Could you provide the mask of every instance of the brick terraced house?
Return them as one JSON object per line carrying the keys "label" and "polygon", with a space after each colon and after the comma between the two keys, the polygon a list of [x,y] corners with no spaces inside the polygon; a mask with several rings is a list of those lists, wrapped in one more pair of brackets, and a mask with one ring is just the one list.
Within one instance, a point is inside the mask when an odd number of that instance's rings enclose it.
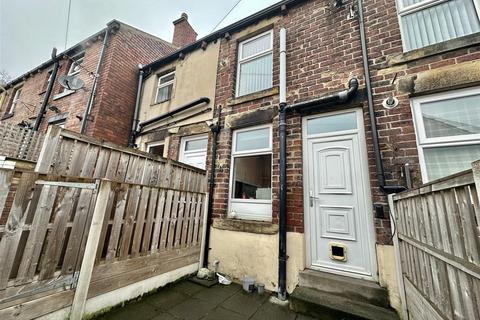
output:
{"label": "brick terraced house", "polygon": [[[177,49],[177,47],[159,38],[118,21],[113,20],[102,30],[56,56],[7,84],[0,108],[2,122],[37,128],[44,133],[49,125],[59,125],[67,129],[82,133],[122,145],[127,145],[134,112],[137,84],[138,64],[147,64]],[[60,85],[59,81],[62,76],[82,79],[84,86],[76,91]],[[48,84],[52,81],[52,72],[54,76],[51,91]],[[58,65],[58,70],[54,73],[55,65]]]}
{"label": "brick terraced house", "polygon": [[[387,195],[469,168],[471,161],[480,158],[480,130],[478,126],[480,110],[480,4],[474,0],[437,1],[431,0],[367,0],[361,1],[285,0],[196,41],[209,48],[212,42],[219,46],[214,106],[220,110],[215,116],[220,128],[217,138],[210,134],[206,167],[212,179],[211,227],[208,231],[208,260],[210,268],[217,263],[219,271],[239,279],[249,275],[284,297],[288,291],[301,311],[302,301],[324,303],[333,309],[346,306],[332,302],[340,295],[379,318],[394,318],[390,306],[400,311],[400,303]],[[178,66],[191,49],[184,48],[175,54]],[[196,86],[177,87],[175,91],[181,95]],[[178,159],[177,144],[174,151],[162,151]]]}

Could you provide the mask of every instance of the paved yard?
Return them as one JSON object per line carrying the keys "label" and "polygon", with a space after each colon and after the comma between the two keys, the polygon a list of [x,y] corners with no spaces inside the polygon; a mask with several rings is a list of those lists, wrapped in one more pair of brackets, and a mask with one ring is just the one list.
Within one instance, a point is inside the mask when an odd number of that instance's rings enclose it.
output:
{"label": "paved yard", "polygon": [[286,307],[280,307],[269,302],[270,293],[266,293],[262,295],[255,293],[247,293],[242,290],[240,285],[234,284],[228,286],[218,285],[207,288],[185,280],[164,288],[154,294],[147,296],[136,302],[127,303],[124,307],[115,309],[110,312],[96,318],[104,320],[123,320],[144,319],[167,320],[174,319],[199,320],[240,320],[244,319],[263,320],[308,320],[313,319],[295,313]]}

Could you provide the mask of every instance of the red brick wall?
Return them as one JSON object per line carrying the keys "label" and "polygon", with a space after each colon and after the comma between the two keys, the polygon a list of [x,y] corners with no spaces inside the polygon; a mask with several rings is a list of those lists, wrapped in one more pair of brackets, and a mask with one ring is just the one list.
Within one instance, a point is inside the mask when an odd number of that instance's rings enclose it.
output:
{"label": "red brick wall", "polygon": [[[279,30],[283,25],[287,30],[287,82],[289,103],[301,100],[306,100],[343,89],[351,76],[357,76],[361,81],[363,72],[361,65],[361,56],[354,53],[359,52],[359,35],[356,20],[345,21],[346,11],[326,8],[326,1],[309,1],[303,5],[292,8],[274,24],[274,44],[273,57],[274,69],[273,84],[278,87],[278,60]],[[234,97],[236,75],[237,41],[233,39],[222,39],[221,44],[217,82],[216,103],[222,105],[222,131],[219,137],[216,179],[214,198],[214,216],[218,217],[225,216],[227,210],[232,136],[230,128],[225,128],[225,117],[262,107],[278,105],[278,96],[266,97],[232,106],[227,106],[227,100]],[[303,174],[301,117],[297,115],[290,115],[287,120],[287,215],[288,231],[304,232],[303,207]],[[273,167],[272,177],[273,199],[273,221],[278,222],[279,168],[278,116],[273,121]]]}
{"label": "red brick wall", "polygon": [[[56,81],[48,104],[58,107],[61,113],[69,112],[69,116],[66,123],[66,128],[75,131],[79,131],[80,127],[80,121],[75,115],[83,116],[85,106],[88,99],[89,91],[93,83],[93,79],[90,75],[90,71],[94,72],[102,43],[101,41],[96,41],[85,46],[85,55],[83,63],[83,67],[78,75],[85,83],[84,89],[79,90],[74,93],[59,99],[53,100],[55,95],[61,93],[65,89]],[[16,108],[14,116],[1,121],[17,124],[23,120],[34,123],[44,98],[48,76],[48,71],[52,69],[53,65],[47,67],[35,72],[31,76],[24,78],[20,100],[23,102]],[[60,68],[57,74],[57,81],[60,76],[67,74],[72,61],[66,58],[60,61]],[[41,124],[40,130],[45,132],[48,125],[48,118],[57,114],[54,111],[48,110]],[[10,104],[15,89],[11,88],[7,92],[8,96],[7,103]],[[7,104],[4,109],[7,113],[8,105]]]}
{"label": "red brick wall", "polygon": [[154,37],[129,27],[122,26],[118,32],[111,37],[105,57],[103,70],[98,86],[98,93],[92,111],[93,122],[89,122],[87,132],[90,135],[123,145],[127,145],[133,118],[138,82],[138,64],[144,65],[156,60],[175,50],[165,42]]}
{"label": "red brick wall", "polygon": [[[377,119],[381,150],[388,185],[405,184],[402,172],[403,165],[408,162],[412,166],[416,184],[421,183],[416,142],[408,94],[400,92],[391,82],[396,74],[398,82],[403,78],[422,71],[480,58],[480,49],[478,45],[390,67],[387,62],[391,56],[403,53],[395,0],[365,0],[365,19],[373,88],[375,115]],[[355,76],[360,80],[360,89],[364,91],[364,83],[358,20],[346,20],[348,12],[346,7],[333,9],[326,0],[309,1],[290,9],[274,23],[274,86],[278,86],[278,43],[279,27],[287,27],[287,81],[288,103],[307,100],[344,89],[350,77]],[[222,131],[219,139],[215,194],[214,199],[214,216],[219,217],[227,215],[231,146],[231,130],[223,125],[226,116],[260,108],[264,106],[278,106],[278,96],[266,97],[232,106],[227,106],[227,100],[234,97],[237,54],[237,42],[233,33],[231,40],[222,39],[221,43],[217,81],[216,104],[222,105]],[[303,232],[303,180],[301,116],[293,114],[288,116],[287,143],[287,183],[288,231]],[[373,203],[384,205],[385,217],[373,218],[378,243],[390,243],[391,236],[386,194],[380,190],[377,181],[367,102],[363,101],[363,105],[371,188]],[[276,223],[278,215],[278,117],[273,122],[273,216]],[[400,99],[400,106],[389,111],[383,108],[380,102],[390,94]]]}
{"label": "red brick wall", "polygon": [[[110,36],[98,83],[97,91],[92,112],[92,121],[88,121],[86,134],[122,145],[127,145],[133,117],[138,78],[138,64],[147,64],[173,51],[173,47],[166,42],[128,26],[122,25],[119,30]],[[65,127],[76,132],[80,132],[81,122],[93,84],[94,76],[103,43],[103,39],[99,37],[93,41],[88,41],[85,45],[85,56],[79,76],[85,83],[84,89],[78,90],[74,93],[53,101],[53,96],[64,90],[56,80],[49,104],[58,107],[61,113],[70,112]],[[50,66],[35,73],[24,80],[21,99],[25,104],[19,105],[13,117],[1,121],[17,124],[31,117],[30,122],[34,122],[44,97],[44,92]],[[63,58],[57,77],[68,73],[71,61]],[[55,115],[54,111],[48,110],[39,129],[46,132],[48,125],[48,118]],[[2,108],[6,111],[13,95],[14,89],[10,88],[7,93],[6,105]]]}

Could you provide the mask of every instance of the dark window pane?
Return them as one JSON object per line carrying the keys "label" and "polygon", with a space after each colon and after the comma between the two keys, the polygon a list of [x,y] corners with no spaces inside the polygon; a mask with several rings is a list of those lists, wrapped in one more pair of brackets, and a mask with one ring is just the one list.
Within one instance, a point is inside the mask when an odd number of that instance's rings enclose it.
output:
{"label": "dark window pane", "polygon": [[164,150],[164,145],[158,145],[154,146],[150,146],[149,149],[149,153],[161,156],[163,156]]}
{"label": "dark window pane", "polygon": [[236,157],[234,160],[234,186],[233,197],[237,199],[248,199],[271,200],[271,154],[267,155],[260,155],[241,157]]}

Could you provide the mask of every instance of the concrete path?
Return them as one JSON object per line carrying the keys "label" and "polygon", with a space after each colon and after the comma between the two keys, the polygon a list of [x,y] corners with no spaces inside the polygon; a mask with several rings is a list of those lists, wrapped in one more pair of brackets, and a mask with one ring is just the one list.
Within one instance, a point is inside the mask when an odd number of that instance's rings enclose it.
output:
{"label": "concrete path", "polygon": [[109,312],[95,319],[104,320],[131,320],[138,319],[147,320],[151,319],[160,320],[182,319],[189,320],[241,320],[245,319],[260,320],[309,320],[313,318],[297,314],[286,307],[281,307],[269,302],[270,293],[266,293],[262,295],[255,293],[247,293],[242,290],[240,285],[234,284],[228,286],[218,285],[207,288],[185,280],[161,289],[157,293],[147,296],[136,302],[131,302],[120,308],[116,308]]}

